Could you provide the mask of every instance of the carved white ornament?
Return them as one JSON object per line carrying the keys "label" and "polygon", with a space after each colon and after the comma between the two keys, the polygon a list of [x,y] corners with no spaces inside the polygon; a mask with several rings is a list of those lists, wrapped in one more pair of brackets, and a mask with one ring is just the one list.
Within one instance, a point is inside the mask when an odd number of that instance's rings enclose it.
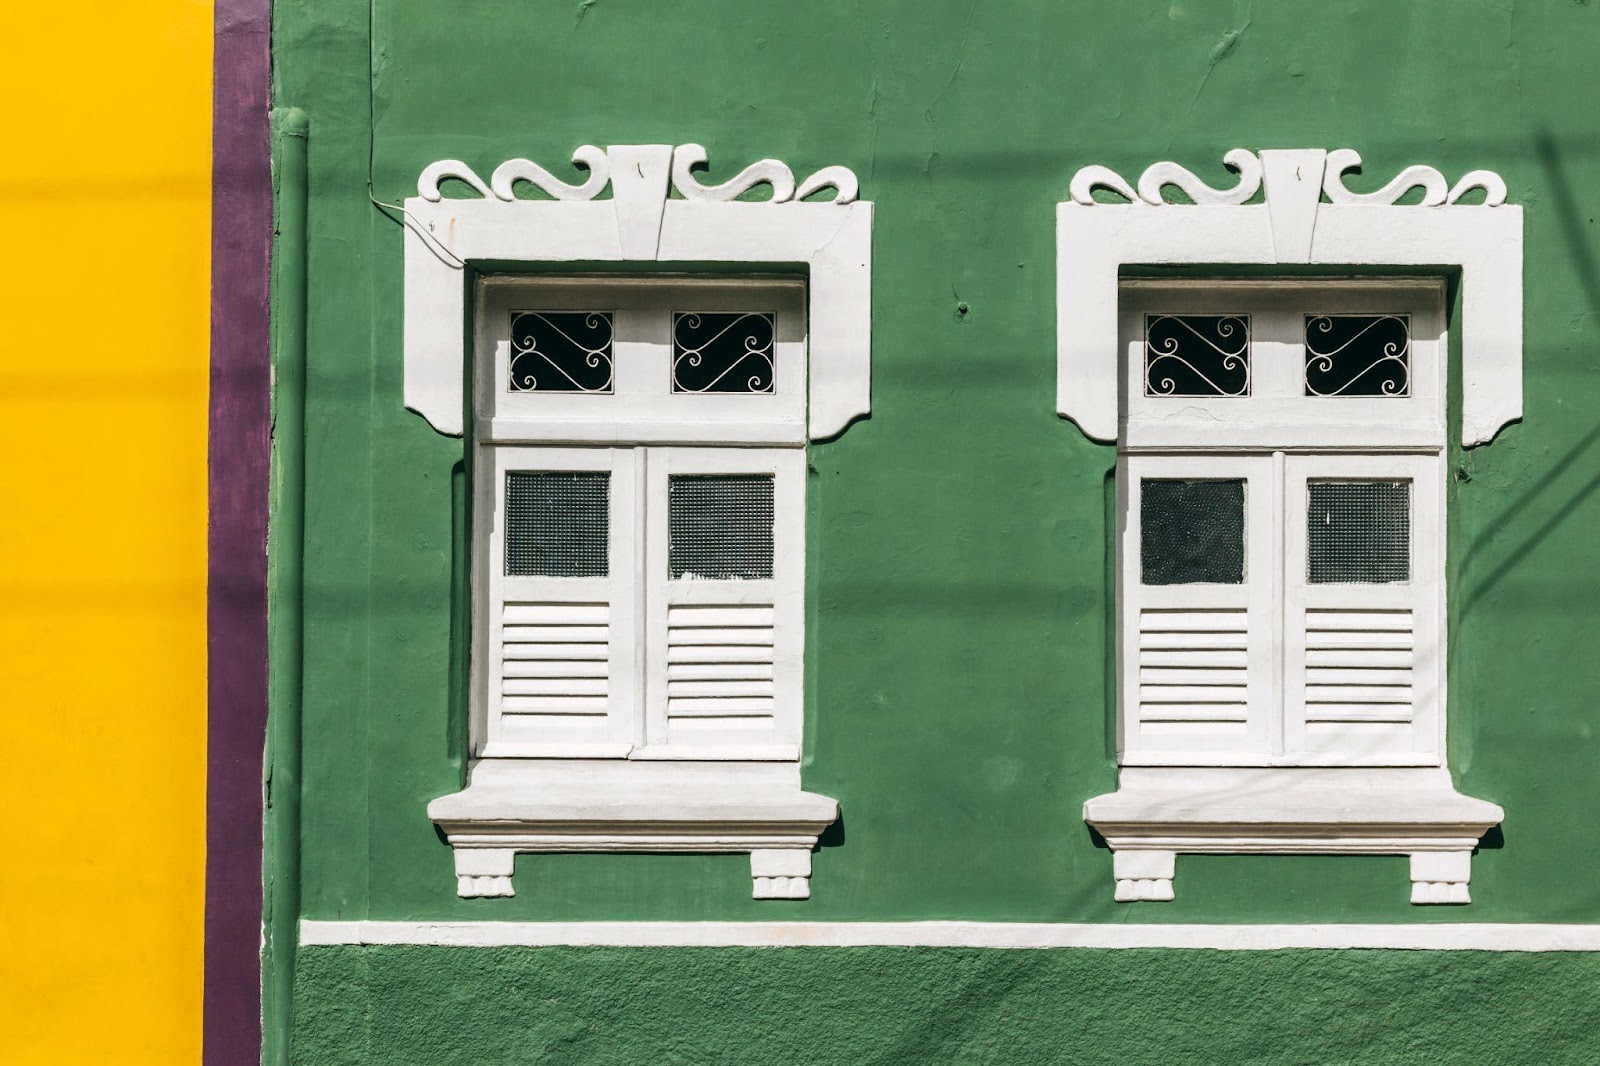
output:
{"label": "carved white ornament", "polygon": [[[1223,156],[1224,163],[1239,174],[1239,182],[1230,189],[1215,189],[1182,165],[1168,161],[1155,162],[1144,170],[1135,188],[1109,167],[1092,165],[1081,168],[1068,184],[1071,201],[1085,205],[1098,204],[1092,194],[1095,188],[1107,188],[1131,201],[1164,206],[1163,188],[1170,184],[1182,190],[1196,205],[1225,206],[1244,205],[1260,190],[1263,173],[1262,159],[1248,149],[1234,148]],[[1361,156],[1349,148],[1327,151],[1321,188],[1330,203],[1348,205],[1391,206],[1415,186],[1424,189],[1423,206],[1455,205],[1471,189],[1485,190],[1485,206],[1503,206],[1507,193],[1503,179],[1491,170],[1472,170],[1451,187],[1438,169],[1426,165],[1410,165],[1383,187],[1371,193],[1352,193],[1344,187],[1343,173],[1361,167]]]}
{"label": "carved white ornament", "polygon": [[[706,149],[698,144],[684,144],[672,149],[671,179],[673,188],[686,200],[706,202],[732,202],[757,185],[768,184],[773,192],[769,202],[782,203],[801,200],[826,187],[836,190],[831,203],[849,204],[858,198],[858,182],[853,172],[842,166],[824,167],[797,184],[791,169],[779,160],[763,159],[749,165],[731,179],[713,186],[699,183],[692,171],[708,161]],[[584,144],[574,152],[571,162],[589,171],[590,177],[581,184],[566,183],[538,164],[525,158],[510,159],[498,166],[486,184],[468,163],[453,159],[438,160],[424,168],[418,179],[418,196],[432,203],[444,200],[440,183],[450,179],[462,181],[483,196],[509,202],[517,200],[514,187],[517,182],[528,182],[558,200],[584,201],[596,199],[612,180],[611,160],[606,149]]]}
{"label": "carved white ornament", "polygon": [[[582,145],[571,155],[572,164],[589,175],[581,183],[563,180],[532,160],[516,157],[498,165],[487,182],[465,161],[447,158],[430,164],[419,174],[417,196],[406,201],[405,382],[405,406],[423,415],[436,430],[453,435],[462,433],[465,305],[461,271],[471,261],[538,263],[651,261],[690,264],[802,264],[809,268],[807,429],[812,440],[832,437],[870,410],[870,276],[872,203],[860,201],[855,173],[842,166],[826,166],[797,181],[787,164],[769,158],[754,162],[725,182],[702,185],[694,173],[708,158],[702,145],[678,145]],[[455,179],[477,192],[475,197],[445,198],[440,185]],[[771,187],[770,199],[749,202],[738,198],[762,183]],[[517,194],[525,182],[553,199],[524,199]],[[807,200],[826,188],[834,191],[831,199]]]}
{"label": "carved white ornament", "polygon": [[[1330,276],[1349,266],[1460,268],[1463,389],[1461,440],[1467,446],[1484,443],[1522,414],[1522,208],[1506,204],[1506,184],[1494,171],[1472,170],[1452,184],[1433,166],[1410,165],[1376,191],[1359,193],[1346,189],[1345,174],[1362,163],[1352,149],[1232,150],[1222,161],[1239,176],[1233,187],[1216,189],[1179,164],[1165,160],[1147,167],[1134,185],[1106,166],[1084,166],[1069,181],[1069,200],[1057,205],[1058,411],[1095,440],[1115,441],[1118,430],[1117,294],[1120,275],[1127,266],[1307,264],[1326,267]],[[1128,203],[1100,203],[1092,195],[1097,187],[1120,194]],[[1163,198],[1168,185],[1180,189],[1194,203],[1174,205]],[[1420,187],[1422,204],[1398,205],[1399,198]],[[1473,189],[1484,190],[1483,204],[1460,202]]]}

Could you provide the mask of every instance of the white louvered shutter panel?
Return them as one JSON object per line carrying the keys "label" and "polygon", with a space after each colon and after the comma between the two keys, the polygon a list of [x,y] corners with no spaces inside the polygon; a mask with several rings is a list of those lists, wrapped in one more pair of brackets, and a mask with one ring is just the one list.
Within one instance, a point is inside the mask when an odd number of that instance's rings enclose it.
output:
{"label": "white louvered shutter panel", "polygon": [[1117,483],[1125,497],[1121,585],[1121,744],[1125,763],[1170,764],[1222,762],[1231,756],[1267,753],[1276,677],[1271,667],[1278,635],[1273,622],[1274,570],[1272,548],[1274,493],[1270,457],[1199,457],[1125,456]]}
{"label": "white louvered shutter panel", "polygon": [[635,457],[630,449],[491,448],[496,469],[492,485],[492,533],[485,563],[489,577],[479,666],[487,688],[487,753],[566,756],[615,757],[628,754],[637,718],[634,582],[637,536]]}
{"label": "white louvered shutter panel", "polygon": [[1439,651],[1444,647],[1439,579],[1442,543],[1436,456],[1344,456],[1291,456],[1286,480],[1285,677],[1286,742],[1291,752],[1427,763],[1437,761],[1443,670]]}
{"label": "white louvered shutter panel", "polygon": [[793,758],[797,755],[802,702],[804,519],[804,451],[794,449],[659,448],[649,452],[647,700],[650,748],[665,757],[742,758]]}

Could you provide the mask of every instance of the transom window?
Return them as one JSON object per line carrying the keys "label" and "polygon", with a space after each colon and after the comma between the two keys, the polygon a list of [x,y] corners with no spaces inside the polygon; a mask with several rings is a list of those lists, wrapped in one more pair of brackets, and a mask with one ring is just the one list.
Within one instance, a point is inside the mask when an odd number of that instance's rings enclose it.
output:
{"label": "transom window", "polygon": [[1119,314],[1125,378],[1121,439],[1130,446],[1188,446],[1201,439],[1212,445],[1307,447],[1359,445],[1378,434],[1390,445],[1441,445],[1444,438],[1444,337],[1441,286],[1430,279],[1396,279],[1383,281],[1159,282],[1134,279],[1123,283]]}
{"label": "transom window", "polygon": [[480,435],[500,439],[588,440],[621,437],[642,442],[703,442],[802,443],[806,436],[805,286],[800,279],[773,277],[752,279],[564,277],[560,278],[491,278],[481,285],[477,305],[478,350],[490,363],[478,375],[476,410]]}

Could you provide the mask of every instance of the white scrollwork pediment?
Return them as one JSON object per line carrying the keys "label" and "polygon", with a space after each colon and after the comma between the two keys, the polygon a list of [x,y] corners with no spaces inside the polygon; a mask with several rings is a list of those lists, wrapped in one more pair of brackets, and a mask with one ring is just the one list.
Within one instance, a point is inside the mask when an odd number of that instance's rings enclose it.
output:
{"label": "white scrollwork pediment", "polygon": [[[1078,169],[1068,186],[1072,203],[1094,205],[1093,190],[1100,187],[1116,193],[1133,203],[1161,206],[1168,204],[1163,192],[1168,185],[1178,188],[1197,206],[1234,206],[1246,204],[1262,187],[1263,165],[1259,153],[1237,147],[1224,155],[1223,163],[1239,174],[1238,184],[1225,190],[1212,187],[1184,166],[1170,161],[1155,162],[1143,171],[1135,187],[1109,167],[1094,164]],[[1344,186],[1344,173],[1361,166],[1361,157],[1354,149],[1328,150],[1319,192],[1328,203],[1347,206],[1392,206],[1414,187],[1423,190],[1422,206],[1457,205],[1468,191],[1481,188],[1485,193],[1484,206],[1503,206],[1507,196],[1505,181],[1492,170],[1472,170],[1451,187],[1439,169],[1425,165],[1410,165],[1379,189],[1365,193],[1352,192]],[[1271,200],[1272,188],[1269,181],[1266,193]]]}
{"label": "white scrollwork pediment", "polygon": [[[565,182],[531,159],[513,158],[500,164],[486,183],[470,165],[459,159],[438,160],[424,168],[418,178],[418,196],[434,204],[444,199],[440,184],[452,179],[462,181],[485,199],[515,202],[517,183],[529,183],[558,201],[586,201],[596,199],[612,184],[619,149],[582,145],[572,154],[573,165],[588,171],[588,178],[580,183]],[[732,202],[759,184],[766,184],[772,189],[771,203],[799,202],[826,188],[834,189],[833,203],[848,204],[859,198],[859,184],[852,170],[838,165],[824,167],[797,182],[792,169],[777,159],[763,159],[751,164],[725,182],[702,185],[693,172],[708,160],[705,147],[691,143],[671,148],[671,186],[684,200],[700,202]]]}
{"label": "white scrollwork pediment", "polygon": [[[477,264],[647,263],[726,265],[759,270],[764,263],[807,268],[808,370],[806,420],[810,440],[829,439],[870,411],[871,248],[873,203],[860,200],[857,176],[843,165],[824,166],[800,179],[779,159],[760,159],[720,182],[705,181],[706,148],[693,144],[580,145],[571,155],[572,173],[558,174],[529,158],[509,158],[494,168],[487,181],[467,160],[441,159],[421,169],[416,194],[399,205],[384,205],[405,228],[405,402],[442,434],[463,433],[466,295],[461,273]],[[772,195],[744,197],[762,184]],[[447,198],[442,187],[459,182]]]}
{"label": "white scrollwork pediment", "polygon": [[[1068,184],[1069,200],[1057,205],[1058,411],[1095,440],[1114,441],[1118,434],[1118,290],[1125,266],[1308,266],[1336,275],[1355,266],[1433,272],[1442,265],[1461,270],[1462,396],[1460,439],[1466,447],[1485,443],[1522,414],[1522,208],[1508,203],[1506,182],[1492,170],[1470,170],[1451,184],[1439,169],[1418,163],[1356,192],[1345,184],[1362,159],[1354,149],[1232,149],[1222,161],[1240,176],[1232,188],[1214,188],[1185,167],[1170,161],[1153,162],[1133,183],[1103,164],[1078,168]],[[1120,195],[1126,203],[1095,199],[1097,189]],[[1171,187],[1181,191],[1184,204],[1167,200]],[[1481,189],[1481,202],[1464,201]]]}

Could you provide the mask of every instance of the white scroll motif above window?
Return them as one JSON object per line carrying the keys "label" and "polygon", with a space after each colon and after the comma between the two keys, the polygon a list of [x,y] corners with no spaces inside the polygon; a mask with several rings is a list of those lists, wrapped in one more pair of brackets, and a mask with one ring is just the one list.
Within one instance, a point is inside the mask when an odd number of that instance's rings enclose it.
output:
{"label": "white scroll motif above window", "polygon": [[[1460,441],[1468,447],[1487,442],[1522,413],[1522,210],[1507,202],[1506,182],[1489,170],[1470,170],[1452,185],[1433,166],[1411,165],[1370,192],[1353,191],[1345,184],[1362,159],[1353,149],[1234,149],[1226,153],[1223,163],[1238,175],[1234,185],[1214,186],[1175,161],[1153,162],[1133,184],[1105,165],[1083,166],[1069,181],[1069,199],[1057,205],[1058,412],[1098,441],[1117,439],[1119,406],[1117,288],[1136,268],[1309,265],[1331,277],[1347,275],[1352,267],[1437,276],[1440,268],[1459,270],[1462,395]],[[1407,396],[1415,387],[1403,348],[1348,371],[1335,358],[1325,381],[1315,365],[1307,374],[1307,396]],[[1110,192],[1127,203],[1096,198]],[[1189,202],[1171,202],[1172,188]],[[1235,395],[1223,389],[1195,395]],[[1175,377],[1173,395],[1186,395]]]}
{"label": "white scroll motif above window", "polygon": [[[571,157],[584,181],[565,181],[526,157],[497,165],[486,182],[466,160],[443,159],[424,167],[400,217],[405,225],[404,402],[440,432],[456,436],[463,431],[464,331],[466,316],[460,272],[470,264],[583,264],[671,263],[688,275],[704,269],[727,276],[730,264],[751,275],[774,269],[804,275],[809,363],[797,401],[808,439],[830,439],[870,411],[871,259],[872,203],[859,201],[857,177],[845,166],[824,166],[799,179],[786,163],[762,158],[719,182],[700,181],[708,156],[703,146],[692,144],[581,146]],[[521,323],[515,367],[505,369],[504,394],[525,398],[548,393],[605,397],[622,390],[624,369],[601,338],[603,320],[559,323],[548,315]],[[712,350],[697,348],[673,374],[674,393],[782,395],[786,386],[781,322],[775,352],[753,345],[708,374],[688,373],[719,364]],[[542,314],[558,308],[526,305],[511,310]],[[771,309],[758,304],[744,309],[755,315]],[[688,304],[685,313],[715,310]],[[568,305],[567,312],[602,310]]]}

